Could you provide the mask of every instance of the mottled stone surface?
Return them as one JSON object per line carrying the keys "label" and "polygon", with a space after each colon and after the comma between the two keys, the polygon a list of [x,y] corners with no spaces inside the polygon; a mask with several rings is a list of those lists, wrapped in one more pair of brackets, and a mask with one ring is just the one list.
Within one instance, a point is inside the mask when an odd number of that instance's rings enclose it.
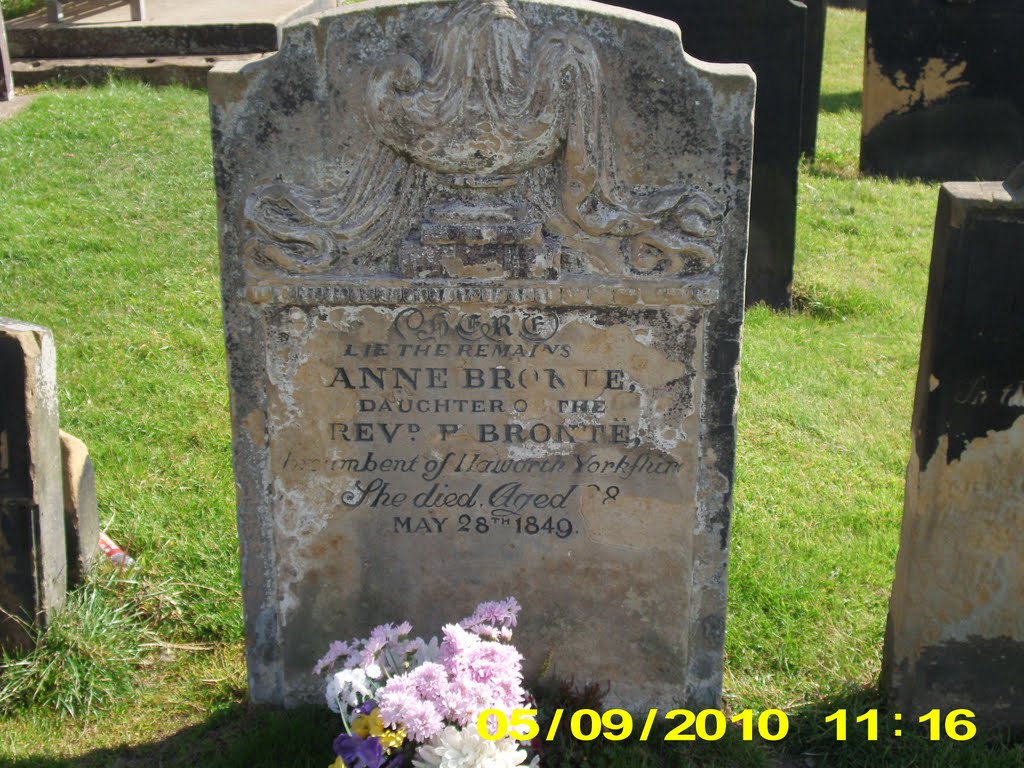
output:
{"label": "mottled stone surface", "polygon": [[756,115],[746,285],[746,306],[762,302],[777,308],[789,308],[795,245],[797,186],[803,117],[806,8],[803,3],[784,0],[623,0],[622,5],[672,20],[680,26],[685,51],[703,60],[718,62],[743,62],[749,64],[757,77]]}
{"label": "mottled stone surface", "polygon": [[85,442],[61,430],[60,435],[62,461],[64,510],[69,587],[82,583],[93,562],[98,551],[99,527],[94,467]]}
{"label": "mottled stone surface", "polygon": [[62,606],[66,589],[63,500],[56,377],[56,351],[50,329],[0,317],[0,610],[0,647],[12,651],[29,647],[32,640],[22,624],[6,615],[10,614],[35,627],[45,627],[51,615]]}
{"label": "mottled stone surface", "polygon": [[1024,732],[1024,379],[1024,183],[1016,190],[996,183],[946,183],[940,192],[913,425],[914,449],[908,471],[904,516],[883,661],[883,683],[893,698],[896,710],[913,717],[932,709],[971,709],[979,727],[1008,727]]}
{"label": "mottled stone surface", "polygon": [[868,173],[898,177],[919,177],[938,180],[961,179],[1002,180],[1024,156],[1024,45],[1024,6],[1017,0],[978,0],[974,2],[951,2],[947,0],[874,0],[868,3],[860,169]]}
{"label": "mottled stone surface", "polygon": [[425,635],[484,600],[514,594],[523,605],[517,643],[534,672],[546,661],[561,675],[611,684],[610,701],[631,706],[717,706],[720,694],[754,88],[748,66],[703,64],[686,56],[672,24],[605,5],[492,2],[363,3],[290,26],[279,54],[257,63],[215,68],[210,79],[245,607],[251,699],[285,706],[323,698],[310,670],[331,639],[364,635],[375,623],[408,619]]}

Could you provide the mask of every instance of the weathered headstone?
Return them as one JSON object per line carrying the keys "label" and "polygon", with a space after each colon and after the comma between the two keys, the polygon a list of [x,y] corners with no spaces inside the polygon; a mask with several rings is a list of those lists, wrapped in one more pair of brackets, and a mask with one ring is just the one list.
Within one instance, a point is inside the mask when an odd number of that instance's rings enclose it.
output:
{"label": "weathered headstone", "polygon": [[45,627],[52,614],[62,606],[66,588],[63,500],[56,378],[56,356],[52,333],[46,328],[0,317],[0,647],[10,651],[29,647],[32,638],[25,626]]}
{"label": "weathered headstone", "polygon": [[827,13],[827,5],[825,0],[803,0],[807,10],[804,57],[801,134],[801,153],[812,159],[816,153],[817,124],[820,102]]}
{"label": "weathered headstone", "polygon": [[407,620],[427,634],[484,599],[514,594],[524,606],[516,641],[535,671],[547,658],[556,672],[612,685],[611,700],[634,706],[717,706],[720,692],[743,276],[751,150],[752,74],[744,65],[705,65],[683,55],[677,28],[667,22],[599,4],[462,0],[455,3],[364,3],[287,27],[280,52],[257,63],[217,67],[210,79],[247,637],[250,696],[256,701],[290,705],[322,697],[309,671],[331,639],[359,636],[379,622]]}
{"label": "weathered headstone", "polygon": [[1024,340],[1024,169],[1022,165],[1013,185],[994,182],[945,184],[940,192],[913,422],[914,450],[908,470],[905,509],[883,661],[883,683],[906,718],[937,708],[944,714],[963,707],[974,712],[978,726],[1008,726],[1024,733]]}
{"label": "weathered headstone", "polygon": [[940,180],[956,178],[1002,180],[1024,156],[1024,76],[1024,5],[1018,0],[978,0],[974,2],[952,2],[948,0],[874,0],[868,3],[860,168],[867,173],[898,177],[918,177]]}
{"label": "weathered headstone", "polygon": [[14,97],[14,91],[13,76],[11,66],[2,8],[0,8],[0,101],[11,101]]}
{"label": "weathered headstone", "polygon": [[64,512],[68,569],[68,586],[72,587],[82,583],[97,554],[100,534],[94,468],[85,442],[61,430],[60,437],[62,464]]}
{"label": "weathered headstone", "polygon": [[757,76],[756,117],[746,287],[746,305],[762,302],[777,308],[789,307],[795,245],[797,185],[801,140],[806,9],[803,3],[785,0],[622,0],[621,5],[675,21],[681,28],[684,48],[689,54],[706,61],[748,63]]}

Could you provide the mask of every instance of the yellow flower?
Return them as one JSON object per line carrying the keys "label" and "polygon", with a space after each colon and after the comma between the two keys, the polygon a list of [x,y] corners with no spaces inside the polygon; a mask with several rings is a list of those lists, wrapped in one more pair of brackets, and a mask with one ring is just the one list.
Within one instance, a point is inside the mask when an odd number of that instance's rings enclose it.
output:
{"label": "yellow flower", "polygon": [[338,756],[335,761],[335,762],[331,764],[328,768],[347,768],[344,762],[340,756]]}
{"label": "yellow flower", "polygon": [[370,736],[377,737],[385,749],[396,749],[401,746],[405,739],[406,733],[405,729],[393,730],[385,728],[378,708],[374,708],[369,715],[361,715],[354,720],[351,727],[354,735],[364,739]]}
{"label": "yellow flower", "polygon": [[380,736],[381,744],[388,749],[396,749],[402,746],[406,736],[405,728],[396,730],[384,730]]}
{"label": "yellow flower", "polygon": [[[371,735],[373,728],[372,715],[361,715],[353,721],[351,726],[353,735],[357,736],[362,739],[364,739]],[[374,712],[378,712],[375,708]]]}

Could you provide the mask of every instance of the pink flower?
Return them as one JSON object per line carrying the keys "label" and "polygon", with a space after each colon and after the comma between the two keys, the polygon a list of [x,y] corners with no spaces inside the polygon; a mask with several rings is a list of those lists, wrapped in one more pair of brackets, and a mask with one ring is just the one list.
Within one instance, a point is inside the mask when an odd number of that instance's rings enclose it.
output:
{"label": "pink flower", "polygon": [[444,639],[440,647],[439,662],[446,670],[449,681],[450,718],[465,726],[473,725],[479,712],[494,707],[508,711],[521,705],[525,695],[522,685],[522,656],[512,646],[483,639],[457,625],[448,625],[443,629]]}
{"label": "pink flower", "polygon": [[341,641],[334,641],[330,645],[327,653],[316,664],[313,671],[313,675],[319,675],[326,669],[330,668],[341,656],[351,654],[353,649],[349,644]]}
{"label": "pink flower", "polygon": [[[409,738],[415,741],[425,741],[433,736],[443,728],[447,708],[437,700],[443,698],[442,685],[446,692],[447,680],[443,670],[435,664],[425,664],[409,673],[392,678],[378,693],[377,699],[381,717],[385,725],[394,728],[402,727],[406,729]],[[432,691],[432,696],[424,695],[424,691]],[[425,669],[437,666],[437,670]]]}
{"label": "pink flower", "polygon": [[496,639],[507,640],[511,639],[511,628],[517,625],[517,613],[521,610],[518,603],[512,596],[503,601],[484,602],[479,604],[472,615],[458,623],[461,627],[488,639]]}

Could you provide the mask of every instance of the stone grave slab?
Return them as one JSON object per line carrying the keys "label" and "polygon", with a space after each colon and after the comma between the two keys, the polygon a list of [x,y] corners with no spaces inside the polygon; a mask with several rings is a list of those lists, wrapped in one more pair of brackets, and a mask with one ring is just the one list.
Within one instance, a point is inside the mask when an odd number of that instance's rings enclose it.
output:
{"label": "stone grave slab", "polygon": [[801,149],[802,104],[804,97],[803,79],[807,9],[803,3],[789,0],[625,0],[621,5],[672,20],[680,26],[685,50],[704,61],[748,63],[757,76],[756,117],[746,287],[746,306],[761,302],[780,309],[790,306],[795,240],[798,166]]}
{"label": "stone grave slab", "polygon": [[940,192],[913,421],[914,448],[908,472],[904,515],[883,660],[883,682],[904,717],[963,708],[973,710],[978,728],[1010,727],[1024,734],[1024,392],[1024,168],[1012,186],[996,182],[946,183]]}
{"label": "stone grave slab", "polygon": [[630,707],[719,705],[751,145],[754,80],[746,65],[706,65],[684,54],[676,27],[661,20],[596,3],[463,2],[362,3],[288,26],[280,52],[257,63],[218,66],[209,78],[213,128],[251,699],[287,706],[323,698],[310,670],[331,640],[363,635],[377,623],[410,620],[418,632],[432,633],[482,600],[514,595],[524,605],[516,640],[533,672],[547,662],[557,674],[611,684],[610,700]]}
{"label": "stone grave slab", "polygon": [[10,652],[30,648],[32,639],[21,622],[37,628],[45,628],[50,617],[62,606],[66,589],[66,571],[62,479],[56,377],[56,355],[52,332],[47,328],[0,317],[0,610],[0,647]]}
{"label": "stone grave slab", "polygon": [[894,177],[919,177],[938,180],[959,179],[1002,180],[1024,156],[1024,48],[1024,6],[1017,0],[978,0],[974,2],[952,2],[948,0],[874,0],[868,3],[860,168],[863,172]]}
{"label": "stone grave slab", "polygon": [[62,465],[64,510],[69,587],[73,587],[83,582],[97,555],[100,532],[96,491],[95,470],[86,444],[77,437],[61,431],[60,438]]}

